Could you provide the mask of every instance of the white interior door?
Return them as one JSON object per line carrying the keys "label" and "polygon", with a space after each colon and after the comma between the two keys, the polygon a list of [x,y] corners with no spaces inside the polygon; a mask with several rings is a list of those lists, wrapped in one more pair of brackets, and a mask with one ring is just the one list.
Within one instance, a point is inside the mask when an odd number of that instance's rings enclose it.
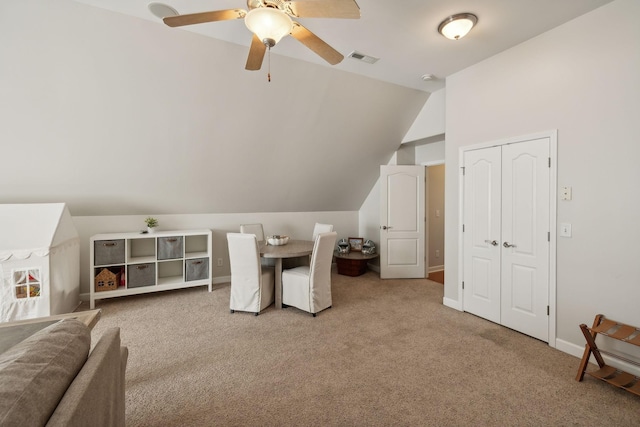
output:
{"label": "white interior door", "polygon": [[501,242],[501,181],[502,177],[501,150],[500,146],[466,152],[464,160],[464,249],[464,310],[500,324],[501,288],[500,272]]}
{"label": "white interior door", "polygon": [[380,184],[381,182],[380,209],[380,278],[425,278],[425,170],[424,166],[408,166],[386,165],[381,167]]}
{"label": "white interior door", "polygon": [[550,138],[540,138],[527,141],[467,151],[464,155],[463,268],[464,279],[463,300],[464,310],[545,341],[549,341],[549,317],[548,313],[550,269]]}
{"label": "white interior door", "polygon": [[502,275],[501,324],[547,342],[548,340],[549,270],[550,192],[549,142],[547,138],[503,146],[502,151],[503,186],[502,191]]}

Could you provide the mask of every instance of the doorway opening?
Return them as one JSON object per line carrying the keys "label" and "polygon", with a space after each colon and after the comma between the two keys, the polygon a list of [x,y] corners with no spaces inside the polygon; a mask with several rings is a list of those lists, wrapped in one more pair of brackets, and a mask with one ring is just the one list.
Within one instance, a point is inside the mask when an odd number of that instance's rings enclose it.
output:
{"label": "doorway opening", "polygon": [[444,273],[445,269],[444,246],[445,213],[444,209],[445,187],[445,166],[444,162],[435,162],[425,165],[425,175],[426,179],[425,192],[426,214],[425,241],[425,249],[427,269],[427,278],[444,285]]}

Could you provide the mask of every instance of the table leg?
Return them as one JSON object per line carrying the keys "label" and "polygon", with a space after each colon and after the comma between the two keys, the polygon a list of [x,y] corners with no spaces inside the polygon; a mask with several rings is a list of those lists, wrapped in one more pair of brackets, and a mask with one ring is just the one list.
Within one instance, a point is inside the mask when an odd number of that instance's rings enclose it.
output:
{"label": "table leg", "polygon": [[278,309],[282,309],[282,258],[276,258],[275,267],[275,307]]}

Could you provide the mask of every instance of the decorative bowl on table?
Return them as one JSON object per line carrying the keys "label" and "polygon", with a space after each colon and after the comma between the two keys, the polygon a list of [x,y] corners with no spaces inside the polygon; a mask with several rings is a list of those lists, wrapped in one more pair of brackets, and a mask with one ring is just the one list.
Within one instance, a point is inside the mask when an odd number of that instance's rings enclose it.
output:
{"label": "decorative bowl on table", "polygon": [[268,236],[267,239],[267,243],[270,245],[274,246],[278,246],[287,244],[289,240],[289,236],[283,235],[274,235],[272,236]]}

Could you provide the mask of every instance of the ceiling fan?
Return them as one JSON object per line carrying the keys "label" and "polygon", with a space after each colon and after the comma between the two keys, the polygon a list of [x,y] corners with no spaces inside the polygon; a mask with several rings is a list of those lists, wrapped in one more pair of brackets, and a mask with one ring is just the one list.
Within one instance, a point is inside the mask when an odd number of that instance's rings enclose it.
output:
{"label": "ceiling fan", "polygon": [[241,9],[230,9],[164,17],[163,21],[167,26],[174,27],[203,23],[239,19],[244,19],[246,25],[253,34],[245,69],[250,70],[257,70],[261,68],[266,49],[272,47],[288,34],[303,44],[332,65],[340,63],[344,56],[313,33],[290,18],[337,18],[360,19],[360,10],[355,0],[247,0],[248,11]]}

